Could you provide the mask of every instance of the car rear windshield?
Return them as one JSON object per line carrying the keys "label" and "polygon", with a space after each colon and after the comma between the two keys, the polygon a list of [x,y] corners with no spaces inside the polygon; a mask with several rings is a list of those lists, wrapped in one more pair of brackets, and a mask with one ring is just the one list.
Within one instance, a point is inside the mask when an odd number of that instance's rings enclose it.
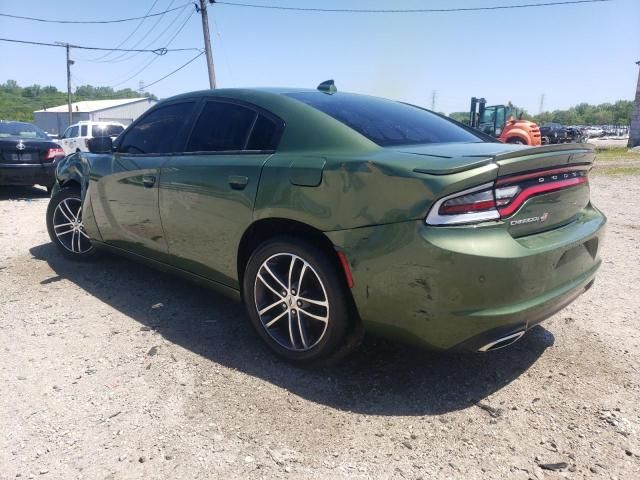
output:
{"label": "car rear windshield", "polygon": [[319,92],[293,92],[286,95],[311,106],[336,119],[382,147],[390,146],[458,142],[483,142],[482,138],[446,119],[419,107],[380,98],[351,94],[338,93],[331,95]]}
{"label": "car rear windshield", "polygon": [[109,137],[117,136],[124,131],[124,127],[120,125],[94,125],[93,130],[93,137],[106,136],[111,136]]}
{"label": "car rear windshield", "polygon": [[49,139],[45,132],[38,127],[32,124],[20,122],[0,122],[0,138],[8,137],[12,137],[24,139]]}

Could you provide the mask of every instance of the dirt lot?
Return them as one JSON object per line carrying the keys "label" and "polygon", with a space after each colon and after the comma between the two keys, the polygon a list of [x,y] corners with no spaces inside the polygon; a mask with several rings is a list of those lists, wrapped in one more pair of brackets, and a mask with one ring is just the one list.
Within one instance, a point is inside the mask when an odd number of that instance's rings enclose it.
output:
{"label": "dirt lot", "polygon": [[640,220],[640,178],[637,167],[621,171],[615,165],[592,177],[593,198],[610,218],[603,267],[594,287],[574,304],[534,330],[511,348],[483,355],[438,355],[372,339],[338,368],[312,371],[296,369],[276,359],[257,339],[238,304],[198,287],[113,256],[85,266],[63,259],[50,245],[43,220],[48,199],[41,189],[1,189],[0,195],[0,478],[100,479],[105,478],[357,478],[503,478],[640,478]]}

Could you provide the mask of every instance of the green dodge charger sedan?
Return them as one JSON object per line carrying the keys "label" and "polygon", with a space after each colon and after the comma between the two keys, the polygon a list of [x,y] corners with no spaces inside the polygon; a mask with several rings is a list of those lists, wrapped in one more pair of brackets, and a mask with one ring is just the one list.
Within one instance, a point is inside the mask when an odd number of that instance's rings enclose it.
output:
{"label": "green dodge charger sedan", "polygon": [[489,351],[517,341],[528,329],[563,308],[591,286],[600,263],[599,248],[607,219],[590,202],[588,174],[594,159],[593,148],[580,144],[547,146],[538,148],[504,144],[425,109],[380,98],[339,92],[330,80],[313,89],[218,89],[182,94],[158,103],[129,126],[116,140],[95,137],[90,144],[91,153],[76,152],[59,163],[46,222],[52,242],[69,258],[85,260],[106,249],[182,275],[243,301],[255,330],[276,353],[295,363],[314,363],[337,359],[357,346],[364,330],[440,350]]}

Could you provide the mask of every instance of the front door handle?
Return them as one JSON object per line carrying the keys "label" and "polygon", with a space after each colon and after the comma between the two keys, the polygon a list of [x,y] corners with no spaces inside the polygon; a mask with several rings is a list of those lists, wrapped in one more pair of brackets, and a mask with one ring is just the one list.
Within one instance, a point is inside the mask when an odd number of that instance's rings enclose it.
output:
{"label": "front door handle", "polygon": [[151,188],[155,185],[156,177],[152,175],[145,175],[142,177],[142,181],[145,188]]}
{"label": "front door handle", "polygon": [[232,189],[239,190],[240,190],[244,189],[247,185],[249,181],[249,178],[245,176],[235,175],[230,175],[228,178],[228,182]]}

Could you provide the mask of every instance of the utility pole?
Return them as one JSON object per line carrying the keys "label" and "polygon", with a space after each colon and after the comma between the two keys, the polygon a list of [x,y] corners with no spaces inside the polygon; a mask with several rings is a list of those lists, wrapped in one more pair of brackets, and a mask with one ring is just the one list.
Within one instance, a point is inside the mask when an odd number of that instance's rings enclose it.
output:
{"label": "utility pole", "polygon": [[[205,49],[208,71],[210,88],[215,89],[216,87],[216,79],[213,61],[209,28],[207,8],[207,0],[200,0],[200,10],[202,22]],[[215,0],[209,0],[210,3],[215,3]]]}
{"label": "utility pole", "polygon": [[543,92],[541,95],[539,106],[539,114],[542,114],[544,111],[544,105],[545,95]]}
{"label": "utility pole", "polygon": [[74,63],[70,58],[70,46],[67,42],[65,45],[66,49],[67,76],[67,87],[68,119],[68,124],[70,125],[73,123],[72,118],[71,83],[71,72],[70,67]]}
{"label": "utility pole", "polygon": [[431,110],[434,111],[435,111],[436,105],[437,92],[438,91],[434,90],[432,92],[431,106]]}
{"label": "utility pole", "polygon": [[[632,114],[629,127],[629,136],[628,147],[631,148],[638,146],[640,146],[640,73],[639,73],[637,86],[636,91],[634,104],[634,108]],[[635,64],[640,66],[640,60]]]}

